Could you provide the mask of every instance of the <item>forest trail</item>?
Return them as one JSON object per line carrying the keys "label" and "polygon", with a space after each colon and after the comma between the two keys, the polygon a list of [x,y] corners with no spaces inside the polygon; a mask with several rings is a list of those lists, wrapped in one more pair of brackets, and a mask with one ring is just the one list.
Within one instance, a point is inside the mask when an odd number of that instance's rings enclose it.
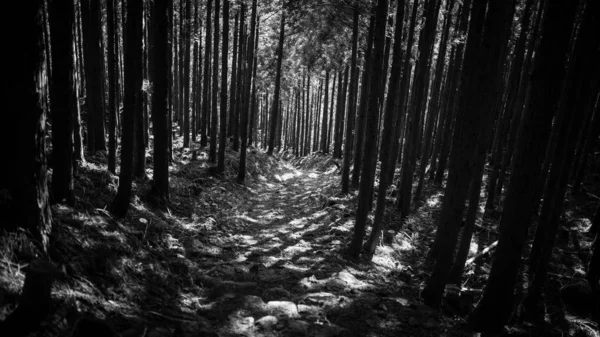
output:
{"label": "forest trail", "polygon": [[[124,219],[115,218],[106,210],[116,191],[116,178],[105,170],[104,157],[92,157],[82,168],[76,182],[76,207],[53,207],[55,230],[50,251],[53,261],[64,269],[68,277],[54,286],[53,313],[38,336],[66,336],[75,323],[74,317],[86,313],[105,320],[123,336],[176,336],[322,336],[465,336],[464,320],[445,316],[420,303],[419,290],[425,277],[423,261],[425,248],[431,238],[431,208],[417,213],[392,240],[379,247],[372,261],[354,261],[346,258],[345,252],[352,235],[356,205],[356,192],[341,196],[339,168],[331,157],[316,153],[304,158],[293,159],[268,155],[255,149],[248,158],[246,184],[235,183],[237,153],[228,151],[225,174],[218,176],[210,175],[204,151],[194,161],[192,151],[177,153],[170,180],[172,191],[168,208],[161,207],[148,194],[152,186],[145,180],[136,181],[131,208]],[[0,281],[10,302],[15,301],[22,285],[23,271],[4,270]],[[30,249],[11,238],[15,244],[5,245],[4,256],[14,260],[13,254]]]}
{"label": "forest trail", "polygon": [[219,332],[221,336],[395,336],[399,334],[418,336],[461,335],[450,330],[455,323],[416,301],[419,284],[413,281],[412,268],[405,263],[415,256],[408,241],[397,243],[404,246],[405,256],[400,256],[398,246],[380,248],[373,264],[348,260],[343,256],[352,232],[355,204],[354,194],[343,196],[339,194],[339,171],[330,163],[315,169],[311,163],[290,163],[282,161],[270,178],[260,177],[237,192],[232,198],[240,197],[229,215],[216,222],[221,234],[193,240],[196,244],[186,245],[187,254],[200,268],[194,277],[195,283],[202,286],[206,297],[197,312],[208,320],[206,325]]}

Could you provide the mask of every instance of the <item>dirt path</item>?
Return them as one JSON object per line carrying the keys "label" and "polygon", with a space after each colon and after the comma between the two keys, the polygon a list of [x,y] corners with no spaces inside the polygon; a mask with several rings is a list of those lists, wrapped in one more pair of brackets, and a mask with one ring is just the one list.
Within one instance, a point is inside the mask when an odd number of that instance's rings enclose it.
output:
{"label": "dirt path", "polygon": [[410,275],[398,263],[398,253],[391,247],[383,248],[372,263],[354,263],[344,258],[343,253],[352,233],[354,198],[339,195],[339,176],[335,166],[327,172],[297,169],[285,163],[281,170],[271,179],[264,179],[238,192],[242,196],[230,216],[222,221],[223,236],[213,236],[203,241],[202,249],[187,249],[203,268],[195,277],[196,283],[203,285],[206,295],[203,308],[197,311],[212,322],[213,329],[223,336],[395,336],[399,333],[408,336],[442,336],[444,329],[440,324],[441,316],[412,300],[416,291]]}

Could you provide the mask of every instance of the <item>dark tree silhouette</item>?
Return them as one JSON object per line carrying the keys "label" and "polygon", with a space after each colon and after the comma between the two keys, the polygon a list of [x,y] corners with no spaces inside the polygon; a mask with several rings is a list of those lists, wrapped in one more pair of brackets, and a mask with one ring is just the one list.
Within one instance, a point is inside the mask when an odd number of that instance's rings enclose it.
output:
{"label": "dark tree silhouette", "polygon": [[73,145],[72,134],[73,98],[76,94],[74,77],[73,38],[72,31],[74,19],[74,7],[71,1],[57,1],[50,4],[50,29],[52,37],[52,65],[53,71],[51,76],[50,97],[52,116],[52,131],[53,153],[52,196],[55,202],[65,202],[70,205],[74,205],[73,180],[72,149]]}
{"label": "dark tree silhouette", "polygon": [[[243,183],[245,179],[246,167],[246,162],[248,122],[248,116],[251,85],[251,78],[252,74],[250,66],[253,64],[254,56],[254,49],[252,43],[248,43],[246,54],[246,62],[244,83],[243,90],[244,90],[240,124],[241,149],[240,152],[240,162],[237,180],[238,183]],[[252,9],[249,41],[254,41],[254,35],[256,30],[257,14],[257,0],[253,0],[252,5]]]}
{"label": "dark tree silhouette", "polygon": [[348,99],[348,111],[346,127],[346,133],[344,149],[344,153],[341,182],[342,186],[341,191],[345,194],[349,192],[350,178],[350,165],[352,158],[352,151],[354,139],[354,124],[356,112],[356,99],[358,78],[357,59],[358,32],[359,12],[358,6],[354,7],[353,14],[353,23],[351,64],[350,67],[351,75]]}
{"label": "dark tree silhouette", "polygon": [[[368,99],[368,114],[366,119],[364,153],[358,200],[358,205],[352,241],[349,250],[350,255],[355,258],[358,258],[362,247],[367,217],[369,211],[371,207],[372,192],[377,154],[376,148],[379,111],[379,90],[381,90],[381,81],[375,80],[370,81],[371,88],[367,91],[370,93]],[[368,70],[372,75],[372,79],[379,79],[381,75],[382,69],[384,46],[388,7],[388,0],[378,0],[373,19],[375,23],[373,31],[373,46],[371,63]]]}
{"label": "dark tree silhouette", "polygon": [[280,28],[279,37],[279,45],[277,51],[277,66],[275,82],[275,88],[273,102],[271,108],[270,132],[269,145],[267,153],[271,156],[273,154],[277,132],[277,126],[280,118],[281,113],[279,108],[280,104],[281,76],[281,72],[283,53],[284,36],[285,22],[285,12],[282,7]]}
{"label": "dark tree silhouette", "polygon": [[157,193],[165,199],[169,200],[169,169],[168,150],[169,142],[168,105],[169,87],[168,83],[169,73],[168,60],[170,56],[170,48],[168,48],[169,14],[169,9],[172,5],[172,0],[155,2],[155,14],[152,32],[154,41],[152,53],[154,58],[152,73],[154,81],[152,100],[152,118],[154,137],[154,170],[153,175],[154,187]]}
{"label": "dark tree silhouette", "polygon": [[12,197],[6,209],[8,216],[2,220],[2,228],[8,230],[20,227],[31,233],[34,240],[43,251],[47,250],[52,223],[52,218],[48,200],[46,150],[46,113],[42,106],[42,99],[38,91],[43,80],[44,64],[42,13],[43,2],[39,0],[8,2],[3,10],[11,15],[10,28],[3,29],[3,41],[11,46],[11,52],[5,55],[6,66],[2,78],[2,93],[11,98],[6,101],[6,111],[3,115],[3,121],[0,125],[0,150],[4,158],[15,160],[9,165],[3,165],[0,177],[0,189],[7,189]]}
{"label": "dark tree silhouette", "polygon": [[134,140],[134,124],[141,121],[135,118],[136,110],[136,105],[140,103],[138,99],[142,94],[141,80],[142,74],[142,43],[140,34],[142,29],[142,0],[128,0],[127,5],[127,21],[125,29],[126,41],[124,57],[124,90],[124,105],[122,121],[121,160],[121,166],[119,178],[119,185],[117,193],[112,205],[112,212],[119,217],[123,217],[126,213],[129,207],[131,196],[133,172]]}
{"label": "dark tree silhouette", "polygon": [[223,26],[222,57],[221,89],[220,102],[220,125],[219,138],[218,161],[218,169],[220,172],[224,171],[225,152],[227,137],[227,82],[228,62],[229,24],[229,0],[223,0]]}
{"label": "dark tree silhouette", "polygon": [[574,19],[577,3],[571,2],[550,1],[544,3],[544,17],[542,27],[543,34],[533,66],[533,72],[530,79],[531,85],[531,105],[521,121],[510,181],[506,194],[500,226],[500,235],[488,282],[485,288],[483,296],[475,310],[468,319],[476,331],[497,331],[507,323],[512,312],[514,299],[514,289],[530,222],[536,189],[540,186],[540,171],[549,137],[553,113],[557,103],[561,86],[565,73],[565,68],[557,65],[565,65],[569,39]]}

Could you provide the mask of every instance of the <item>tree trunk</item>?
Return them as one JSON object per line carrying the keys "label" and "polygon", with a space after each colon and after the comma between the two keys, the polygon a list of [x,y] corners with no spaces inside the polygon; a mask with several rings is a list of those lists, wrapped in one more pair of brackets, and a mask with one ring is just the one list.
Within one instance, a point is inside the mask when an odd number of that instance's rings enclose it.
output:
{"label": "tree trunk", "polygon": [[43,56],[43,29],[42,20],[43,2],[39,0],[7,2],[3,9],[11,15],[10,27],[6,21],[3,31],[3,41],[11,46],[10,52],[6,52],[2,84],[2,93],[11,99],[4,102],[6,111],[0,124],[0,151],[7,160],[14,160],[13,165],[3,165],[0,172],[0,189],[8,189],[12,198],[7,207],[0,205],[3,217],[1,228],[8,230],[15,229],[14,224],[30,233],[34,241],[42,251],[47,252],[52,224],[52,216],[50,210],[47,184],[46,139],[46,112],[42,106],[42,97],[37,91],[45,80],[41,77],[46,66]]}
{"label": "tree trunk", "polygon": [[[246,72],[246,76],[244,80],[244,95],[243,104],[241,112],[240,132],[241,142],[240,159],[239,170],[237,180],[238,183],[243,184],[245,179],[246,167],[246,159],[248,123],[248,115],[252,75],[250,67],[253,63],[254,57],[254,50],[253,43],[248,43],[247,58],[246,63],[247,67]],[[257,0],[253,0],[252,5],[252,9],[249,41],[254,41],[254,35],[256,30],[257,14]]]}
{"label": "tree trunk", "polygon": [[116,216],[121,217],[125,216],[129,206],[131,195],[133,173],[134,141],[134,124],[141,120],[135,118],[138,101],[138,97],[142,94],[141,79],[142,74],[141,70],[142,50],[142,46],[140,33],[142,28],[142,0],[128,0],[127,5],[127,21],[125,29],[125,33],[126,41],[124,57],[125,87],[124,104],[122,124],[123,129],[121,143],[121,166],[119,178],[119,185],[117,193],[112,205],[112,211]]}
{"label": "tree trunk", "polygon": [[230,138],[233,134],[233,125],[237,122],[235,116],[235,110],[234,108],[236,95],[236,91],[237,83],[236,85],[237,73],[238,45],[238,28],[239,12],[236,12],[234,20],[233,43],[232,70],[231,74],[230,87],[229,118],[229,122],[227,126],[227,133]]}
{"label": "tree trunk", "polygon": [[506,228],[501,231],[489,278],[483,296],[474,312],[470,316],[468,321],[475,331],[498,331],[508,322],[513,306],[515,285],[529,225],[535,191],[540,184],[539,175],[549,137],[552,118],[554,109],[563,79],[565,68],[557,65],[565,65],[567,49],[577,2],[544,2],[545,14],[542,39],[535,59],[533,72],[531,76],[531,104],[529,110],[522,119],[510,182],[504,204],[504,208],[500,226]]}
{"label": "tree trunk", "polygon": [[[434,84],[432,90],[430,105],[427,115],[427,121],[425,129],[425,142],[423,148],[420,167],[419,168],[419,178],[414,197],[414,201],[420,198],[422,191],[425,177],[426,165],[430,158],[431,152],[430,148],[434,123],[434,115],[437,115],[440,120],[442,119],[442,114],[439,108],[441,106],[440,97],[440,92],[443,79],[443,72],[445,65],[446,54],[448,43],[447,44],[451,23],[452,21],[450,16],[454,5],[454,0],[449,0],[447,4],[445,23],[441,37],[435,72]],[[439,133],[436,137],[439,137]]]}
{"label": "tree trunk", "polygon": [[117,96],[118,86],[116,81],[117,77],[117,71],[116,67],[117,63],[117,55],[115,51],[116,42],[115,39],[116,34],[115,25],[114,0],[107,0],[107,48],[108,90],[108,111],[109,115],[108,132],[108,169],[112,174],[116,174],[116,151],[117,147],[116,130],[116,120],[118,108],[116,98]]}
{"label": "tree trunk", "polygon": [[76,94],[76,90],[74,78],[74,64],[72,40],[72,29],[74,18],[74,10],[73,3],[69,1],[62,2],[51,2],[50,7],[50,29],[52,36],[52,67],[50,91],[50,99],[52,115],[53,168],[52,181],[52,195],[54,202],[59,203],[65,202],[70,205],[74,205],[73,182],[72,148],[73,144],[72,135],[72,117],[74,113],[72,101]]}
{"label": "tree trunk", "polygon": [[372,55],[373,31],[376,23],[373,14],[370,17],[370,22],[366,45],[366,50],[363,69],[363,76],[362,81],[360,103],[356,119],[355,130],[354,157],[354,166],[353,168],[351,184],[353,188],[358,188],[359,184],[362,161],[364,133],[366,124],[365,121],[367,113],[367,105],[369,94],[371,75],[367,70],[372,62],[371,53]]}
{"label": "tree trunk", "polygon": [[[349,254],[355,259],[359,257],[363,241],[367,217],[369,211],[371,207],[372,192],[377,156],[376,146],[378,130],[379,106],[379,92],[381,89],[382,82],[377,80],[372,80],[369,83],[368,110],[368,114],[366,119],[363,164],[361,175],[358,199],[358,206],[354,228],[354,232],[351,244],[350,243]],[[373,19],[375,23],[373,30],[373,45],[372,56],[369,71],[372,75],[372,79],[379,79],[381,76],[383,59],[388,6],[387,0],[378,0]]]}
{"label": "tree trunk", "polygon": [[428,83],[427,79],[429,58],[433,50],[433,44],[435,41],[435,34],[439,9],[440,0],[429,0],[425,5],[425,26],[421,32],[421,36],[419,40],[419,57],[415,72],[415,79],[414,79],[412,104],[409,111],[410,116],[408,120],[406,139],[404,146],[404,156],[402,166],[402,174],[398,196],[398,207],[400,211],[402,219],[406,218],[410,211],[413,179],[413,175],[416,164],[417,156],[417,151],[420,147],[421,127],[421,117],[424,112],[426,106],[425,102],[427,98]]}
{"label": "tree trunk", "polygon": [[593,111],[593,118],[590,127],[589,132],[585,140],[581,154],[580,159],[576,165],[575,175],[575,179],[573,183],[573,190],[578,192],[581,188],[581,185],[585,175],[587,163],[587,159],[598,136],[600,132],[600,92],[592,102],[593,106],[591,107],[596,111]]}
{"label": "tree trunk", "polygon": [[[272,106],[271,108],[270,133],[269,145],[267,153],[268,155],[272,155],[274,150],[277,131],[277,126],[280,116],[279,107],[280,103],[281,71],[282,66],[283,50],[285,22],[285,14],[282,8],[281,19],[279,37],[279,45],[277,51],[277,63],[274,96]],[[251,32],[251,36],[253,36],[255,32]]]}
{"label": "tree trunk", "polygon": [[353,12],[353,23],[351,65],[350,64],[351,75],[348,99],[348,111],[346,127],[346,133],[344,149],[344,153],[341,183],[342,181],[342,193],[346,194],[349,193],[350,177],[350,163],[352,159],[352,153],[354,138],[353,132],[354,130],[354,122],[356,118],[356,98],[358,77],[357,60],[358,31],[359,15],[359,9],[356,5]]}
{"label": "tree trunk", "polygon": [[443,204],[435,240],[430,256],[435,259],[434,269],[422,293],[425,303],[433,307],[439,307],[452,264],[459,229],[461,224],[470,182],[476,170],[481,169],[474,166],[484,164],[484,160],[478,163],[475,159],[478,141],[487,149],[486,134],[490,128],[492,108],[495,102],[502,73],[502,64],[507,48],[514,8],[514,1],[492,0],[489,4],[489,15],[485,17],[486,5],[485,1],[475,1],[472,8],[471,27],[469,31],[461,89],[459,105],[460,110],[452,143],[450,166]]}
{"label": "tree trunk", "polygon": [[[254,141],[254,129],[256,129],[256,125],[257,121],[256,112],[257,108],[256,105],[256,82],[257,74],[258,58],[254,56],[254,60],[252,68],[252,78],[251,101],[251,106],[249,128],[249,133],[248,146],[252,146]],[[258,55],[258,48],[259,26],[259,22],[258,20],[256,27],[254,46],[254,55]]]}
{"label": "tree trunk", "polygon": [[101,36],[100,7],[100,1],[82,0],[82,19],[84,38],[85,65],[86,83],[87,87],[86,92],[86,103],[88,120],[87,123],[87,142],[88,152],[93,153],[100,151],[105,150],[104,129],[104,103],[102,91],[102,81],[103,79],[100,43]]}
{"label": "tree trunk", "polygon": [[384,214],[387,188],[390,182],[388,172],[395,166],[395,162],[390,161],[392,147],[388,145],[393,141],[396,122],[396,118],[402,118],[402,110],[398,106],[398,98],[400,90],[400,75],[402,64],[402,38],[404,7],[404,1],[399,1],[397,5],[396,24],[394,36],[394,45],[392,65],[388,94],[386,103],[384,119],[382,124],[384,128],[380,146],[380,154],[381,162],[380,177],[377,198],[377,204],[371,234],[364,248],[367,255],[371,258],[375,252],[378,243],[382,235],[383,227],[382,219]]}
{"label": "tree trunk", "polygon": [[219,22],[220,0],[215,0],[214,33],[213,58],[212,79],[212,93],[211,126],[211,134],[209,154],[209,162],[215,163],[217,159],[218,130],[219,106],[218,100],[219,86],[218,78],[219,62],[219,35],[220,33]]}
{"label": "tree trunk", "polygon": [[209,115],[211,114],[209,96],[210,75],[211,63],[210,59],[212,51],[212,20],[211,16],[213,0],[207,0],[206,18],[205,44],[203,90],[203,95],[202,100],[203,104],[202,113],[202,123],[200,135],[201,140],[200,141],[201,146],[204,147],[208,144],[208,123],[210,118]]}
{"label": "tree trunk", "polygon": [[[573,68],[568,79],[569,86],[565,104],[566,107],[572,107],[570,111],[565,113],[549,176],[539,221],[529,260],[530,280],[527,297],[525,303],[527,309],[535,311],[536,304],[541,300],[542,288],[546,279],[548,264],[551,257],[557,232],[569,175],[573,162],[578,136],[580,135],[585,112],[586,103],[596,96],[597,92],[592,92],[589,83],[589,70],[594,68],[599,57],[600,39],[597,34],[600,29],[600,22],[598,18],[600,14],[600,2],[590,2],[586,6],[578,36],[573,53]],[[538,313],[533,313],[536,317]]]}
{"label": "tree trunk", "polygon": [[329,69],[326,69],[325,74],[324,100],[322,118],[322,131],[320,135],[321,136],[320,141],[320,148],[323,153],[327,153],[327,128],[328,130],[327,121],[327,115],[329,95]]}
{"label": "tree trunk", "polygon": [[223,0],[223,25],[222,60],[221,86],[220,105],[220,123],[219,140],[218,163],[218,171],[220,172],[224,171],[225,152],[227,137],[227,80],[228,62],[229,24],[229,0]]}
{"label": "tree trunk", "polygon": [[169,9],[172,5],[172,0],[158,1],[154,3],[155,8],[154,12],[155,14],[152,32],[154,41],[152,53],[154,59],[153,63],[152,76],[154,80],[152,100],[153,134],[154,132],[154,167],[153,178],[155,191],[165,200],[169,200],[169,172],[168,147],[169,143],[168,114],[169,114],[167,101],[169,89],[168,81],[169,75],[168,61],[170,54],[170,50],[168,47],[168,41]]}

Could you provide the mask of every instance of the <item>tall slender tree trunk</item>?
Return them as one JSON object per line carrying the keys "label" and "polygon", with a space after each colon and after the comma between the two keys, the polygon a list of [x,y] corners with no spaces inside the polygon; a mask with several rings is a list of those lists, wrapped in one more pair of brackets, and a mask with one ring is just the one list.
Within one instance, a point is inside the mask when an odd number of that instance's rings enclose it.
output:
{"label": "tall slender tree trunk", "polygon": [[[237,182],[241,184],[244,183],[246,170],[246,160],[248,121],[248,115],[250,95],[252,72],[250,67],[253,63],[254,59],[254,50],[253,43],[248,43],[246,66],[246,76],[244,80],[244,99],[243,108],[241,112],[241,120],[240,124],[241,130],[240,134],[241,140],[240,162]],[[254,41],[254,35],[256,30],[257,18],[257,0],[252,0],[252,9],[249,41]]]}
{"label": "tall slender tree trunk", "polygon": [[323,153],[327,153],[327,133],[328,125],[327,116],[329,93],[329,69],[326,69],[325,76],[324,99],[322,118],[322,129],[320,143],[320,148]]}
{"label": "tall slender tree trunk", "polygon": [[86,75],[86,101],[88,121],[87,122],[87,142],[88,152],[93,153],[106,149],[104,135],[104,104],[102,86],[102,64],[100,42],[101,38],[100,5],[99,1],[82,0],[82,18],[84,38],[84,43]]}
{"label": "tall slender tree trunk", "polygon": [[141,81],[142,83],[142,43],[141,39],[142,21],[142,0],[128,0],[127,5],[127,21],[125,29],[126,42],[124,55],[125,61],[124,65],[125,77],[125,90],[123,116],[123,128],[121,144],[121,165],[119,179],[119,185],[117,193],[112,205],[112,212],[119,217],[124,217],[129,207],[131,195],[133,172],[134,148],[134,135],[135,124],[142,121],[135,116],[137,108],[142,92]]}
{"label": "tall slender tree trunk", "polygon": [[219,86],[218,76],[219,64],[219,40],[220,33],[219,22],[220,0],[215,0],[214,33],[213,60],[212,77],[212,93],[211,126],[211,137],[209,153],[209,161],[213,163],[217,161],[217,144],[219,140],[218,135],[218,124],[219,112],[218,110],[219,106],[218,102]]}
{"label": "tall slender tree trunk", "polygon": [[[12,49],[4,55],[6,64],[2,78],[2,93],[11,99],[5,101],[5,110],[0,128],[0,151],[7,160],[14,160],[13,164],[0,168],[0,189],[8,189],[12,197],[7,211],[8,216],[4,217],[0,226],[6,230],[16,229],[12,225],[17,225],[31,234],[36,243],[42,251],[47,252],[52,224],[52,220],[47,183],[46,140],[46,112],[42,105],[43,96],[37,93],[45,79],[41,76],[47,65],[43,57],[43,1],[39,0],[7,2],[2,9],[11,15],[10,25],[5,21],[2,31],[3,42]],[[14,330],[6,330],[6,321],[5,325],[0,327],[4,331],[16,332]],[[67,79],[70,74],[63,74]],[[69,49],[69,63],[71,58]]]}
{"label": "tall slender tree trunk", "polygon": [[[587,102],[596,98],[597,92],[592,92],[587,71],[596,67],[599,57],[600,38],[597,33],[600,29],[600,3],[592,1],[587,3],[573,53],[573,67],[567,79],[569,85],[564,105],[571,108],[564,114],[564,118],[549,175],[541,213],[529,261],[530,267],[530,283],[525,303],[527,308],[531,310],[536,310],[536,304],[541,300],[542,288],[545,282],[557,232],[569,176],[573,164],[577,140],[582,128]],[[541,315],[543,320],[543,313],[536,313]]]}
{"label": "tall slender tree trunk", "polygon": [[398,98],[400,90],[400,79],[402,63],[402,33],[403,29],[404,1],[399,1],[397,5],[396,24],[394,36],[394,42],[393,57],[389,88],[386,104],[384,119],[382,124],[384,128],[379,151],[381,160],[380,178],[379,183],[375,214],[371,234],[363,249],[370,258],[375,252],[376,247],[382,235],[383,227],[382,219],[384,214],[387,188],[390,182],[388,171],[392,169],[395,165],[390,154],[392,149],[389,145],[393,140],[395,127],[397,118],[402,118],[402,110],[398,106]]}
{"label": "tall slender tree trunk", "polygon": [[[460,105],[461,113],[457,119],[455,134],[452,141],[451,159],[440,219],[431,255],[435,260],[434,270],[427,282],[422,294],[425,303],[436,308],[440,305],[445,286],[452,266],[458,233],[461,224],[470,182],[484,162],[484,157],[480,162],[476,161],[478,143],[487,149],[486,133],[490,133],[491,111],[495,102],[502,73],[502,62],[505,56],[515,6],[514,1],[490,0],[489,5],[490,16],[485,17],[486,3],[477,1],[473,3],[471,26],[467,40],[465,67],[461,84]],[[479,65],[486,64],[485,68]]]}
{"label": "tall slender tree trunk", "polygon": [[415,75],[412,100],[409,112],[410,115],[407,130],[406,141],[404,145],[404,156],[402,166],[402,174],[398,196],[398,204],[402,219],[406,218],[410,212],[413,178],[413,174],[415,169],[417,158],[417,150],[420,149],[421,127],[421,120],[422,116],[425,112],[428,87],[428,66],[433,47],[439,11],[439,0],[428,0],[425,5],[425,25],[420,34],[419,45],[419,57],[415,71]]}
{"label": "tall slender tree trunk", "polygon": [[49,9],[50,23],[50,29],[52,37],[52,68],[50,88],[50,100],[52,115],[53,168],[52,181],[52,195],[54,202],[60,203],[64,201],[70,205],[74,205],[73,182],[72,147],[73,143],[72,132],[72,124],[73,108],[72,99],[76,95],[74,61],[72,28],[74,20],[74,7],[71,1],[52,2]]}
{"label": "tall slender tree trunk", "polygon": [[201,140],[200,140],[202,148],[208,144],[208,138],[209,129],[208,124],[210,119],[211,109],[209,98],[210,75],[211,63],[210,58],[212,54],[212,20],[211,16],[213,0],[207,0],[206,16],[205,44],[203,90],[203,95],[202,100],[203,104],[202,113],[202,123],[200,135]]}
{"label": "tall slender tree trunk", "polygon": [[341,182],[342,186],[341,191],[345,194],[349,193],[350,177],[350,163],[352,159],[352,151],[354,139],[353,130],[354,132],[354,122],[356,118],[356,99],[358,78],[357,59],[358,33],[359,11],[358,6],[355,6],[353,13],[352,46],[351,63],[350,67],[351,75],[348,99],[348,111],[346,127],[346,133],[344,149],[344,153]]}
{"label": "tall slender tree trunk", "polygon": [[279,107],[280,97],[281,77],[281,73],[283,54],[283,50],[285,22],[285,13],[282,8],[281,19],[279,37],[279,44],[277,52],[277,68],[276,73],[274,94],[273,103],[271,109],[271,117],[270,134],[269,145],[267,153],[268,155],[272,155],[274,150],[276,137],[277,126],[279,121],[280,115]]}
{"label": "tall slender tree trunk", "polygon": [[116,172],[116,151],[117,147],[116,130],[117,110],[118,112],[117,99],[118,86],[117,81],[117,64],[116,41],[115,19],[114,0],[107,0],[107,38],[108,49],[107,53],[108,85],[108,111],[109,115],[108,132],[108,146],[109,150],[108,157],[108,170],[115,175]]}
{"label": "tall slender tree trunk", "polygon": [[154,141],[154,166],[153,179],[155,191],[165,200],[169,199],[169,173],[168,169],[169,165],[168,150],[169,143],[168,102],[169,85],[168,84],[169,72],[168,61],[171,53],[168,44],[169,18],[169,9],[172,5],[172,0],[158,1],[154,3],[154,22],[152,25],[152,32],[154,44],[151,52],[153,55],[153,66],[151,70],[154,81],[152,100],[152,110]]}
{"label": "tall slender tree trunk", "polygon": [[506,196],[500,226],[506,229],[501,231],[489,279],[482,298],[468,320],[471,326],[477,331],[498,331],[507,323],[512,312],[514,297],[514,289],[528,230],[536,190],[540,184],[539,175],[549,137],[553,113],[548,113],[554,111],[565,71],[564,67],[558,65],[565,65],[567,48],[577,6],[576,2],[549,1],[544,3],[543,35],[534,63],[531,79],[531,104],[529,110],[522,119],[510,182]]}
{"label": "tall slender tree trunk", "polygon": [[351,184],[354,189],[359,187],[360,172],[362,168],[362,164],[363,144],[365,128],[365,121],[367,114],[367,106],[370,86],[371,74],[367,69],[372,62],[371,56],[373,40],[373,31],[376,23],[373,14],[370,17],[369,33],[368,31],[366,50],[363,69],[363,74],[361,90],[360,103],[356,119],[355,128],[354,160]]}
{"label": "tall slender tree trunk", "polygon": [[218,169],[220,172],[224,171],[225,152],[227,137],[227,83],[228,61],[229,56],[228,54],[229,32],[229,0],[223,0],[223,28],[222,55],[221,91],[220,100],[220,122],[219,141],[218,164]]}
{"label": "tall slender tree trunk", "polygon": [[[369,82],[370,86],[368,100],[368,114],[366,120],[363,165],[361,175],[358,199],[358,205],[352,241],[349,248],[349,254],[354,258],[358,258],[362,247],[367,217],[371,205],[373,183],[377,158],[376,144],[377,140],[379,111],[379,92],[381,89],[382,82],[377,80],[373,80]],[[379,79],[381,75],[383,59],[388,6],[387,0],[378,0],[373,19],[375,23],[373,30],[373,44],[372,57],[369,69],[373,79]]]}

